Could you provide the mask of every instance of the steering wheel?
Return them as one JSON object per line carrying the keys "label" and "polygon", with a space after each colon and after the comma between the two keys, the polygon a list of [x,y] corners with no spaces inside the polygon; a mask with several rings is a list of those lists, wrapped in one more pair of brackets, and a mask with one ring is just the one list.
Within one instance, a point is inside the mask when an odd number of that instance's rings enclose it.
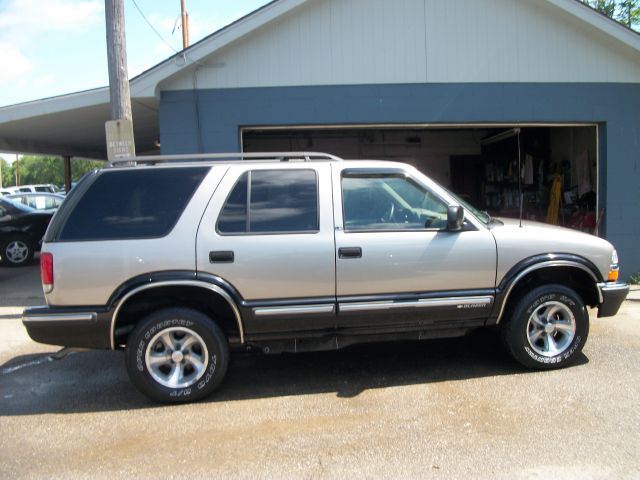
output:
{"label": "steering wheel", "polygon": [[381,221],[385,223],[389,223],[393,221],[394,216],[395,212],[395,206],[393,202],[391,202],[386,206],[385,211],[381,218]]}

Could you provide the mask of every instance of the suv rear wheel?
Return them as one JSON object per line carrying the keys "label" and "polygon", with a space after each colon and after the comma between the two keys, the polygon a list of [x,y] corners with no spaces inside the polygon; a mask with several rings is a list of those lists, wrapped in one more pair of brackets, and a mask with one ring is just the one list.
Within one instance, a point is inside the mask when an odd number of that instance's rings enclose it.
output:
{"label": "suv rear wheel", "polygon": [[225,377],[229,355],[228,343],[226,337],[215,323],[201,312],[186,308],[169,308],[152,313],[137,326],[129,338],[125,354],[127,371],[131,380],[140,391],[154,400],[164,403],[179,403],[199,400],[212,393]]}
{"label": "suv rear wheel", "polygon": [[580,296],[571,289],[561,285],[554,284],[537,287],[520,299],[512,311],[512,315],[502,326],[502,337],[510,354],[525,367],[537,369],[553,369],[571,365],[581,351],[587,339],[589,328],[588,314]]}

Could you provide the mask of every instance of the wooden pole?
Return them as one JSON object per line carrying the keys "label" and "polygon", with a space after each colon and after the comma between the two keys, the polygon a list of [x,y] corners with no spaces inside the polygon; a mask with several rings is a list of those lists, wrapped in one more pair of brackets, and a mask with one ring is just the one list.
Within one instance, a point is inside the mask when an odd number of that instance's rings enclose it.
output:
{"label": "wooden pole", "polygon": [[71,188],[71,156],[63,156],[64,172],[64,176],[65,192],[68,194]]}
{"label": "wooden pole", "polygon": [[111,119],[114,120],[126,119],[132,121],[132,116],[129,83],[128,78],[126,48],[124,13],[124,9],[123,0],[105,0],[106,33],[110,94],[111,104]]}
{"label": "wooden pole", "polygon": [[181,0],[181,9],[182,27],[183,49],[188,48],[189,44],[189,32],[188,13],[186,10],[186,0]]}
{"label": "wooden pole", "polygon": [[15,184],[16,186],[20,186],[20,177],[19,160],[19,156],[20,155],[16,154],[16,158],[15,179]]}

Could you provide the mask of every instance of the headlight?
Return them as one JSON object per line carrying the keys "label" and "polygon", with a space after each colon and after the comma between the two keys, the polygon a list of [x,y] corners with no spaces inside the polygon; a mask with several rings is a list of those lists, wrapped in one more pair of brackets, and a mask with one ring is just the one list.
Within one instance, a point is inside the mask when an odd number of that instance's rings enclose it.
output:
{"label": "headlight", "polygon": [[614,248],[612,255],[612,259],[611,261],[612,265],[618,265],[619,261],[617,252]]}

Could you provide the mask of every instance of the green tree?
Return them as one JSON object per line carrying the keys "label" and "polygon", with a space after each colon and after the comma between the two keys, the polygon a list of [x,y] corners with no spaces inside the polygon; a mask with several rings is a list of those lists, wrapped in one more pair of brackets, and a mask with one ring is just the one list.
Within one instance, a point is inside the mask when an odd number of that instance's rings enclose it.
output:
{"label": "green tree", "polygon": [[[64,185],[64,166],[62,157],[25,155],[15,162],[10,165],[2,159],[2,182],[3,186],[14,186],[16,178],[16,171],[19,167],[21,185],[36,184],[54,184],[60,186]],[[105,162],[79,158],[72,158],[71,163],[72,181],[77,181],[87,172],[97,168],[101,168],[105,166]]]}
{"label": "green tree", "polygon": [[623,0],[618,2],[618,10],[617,14],[616,19],[630,28],[640,27],[640,0]]}
{"label": "green tree", "polygon": [[640,0],[583,0],[581,1],[609,17],[635,30],[640,30]]}
{"label": "green tree", "polygon": [[104,161],[95,160],[80,158],[72,158],[71,162],[72,180],[75,182],[80,180],[86,173],[91,171],[95,169],[104,168],[108,164]]}
{"label": "green tree", "polygon": [[0,158],[1,182],[2,187],[10,186],[14,184],[14,179],[13,179],[11,166],[4,158]]}

